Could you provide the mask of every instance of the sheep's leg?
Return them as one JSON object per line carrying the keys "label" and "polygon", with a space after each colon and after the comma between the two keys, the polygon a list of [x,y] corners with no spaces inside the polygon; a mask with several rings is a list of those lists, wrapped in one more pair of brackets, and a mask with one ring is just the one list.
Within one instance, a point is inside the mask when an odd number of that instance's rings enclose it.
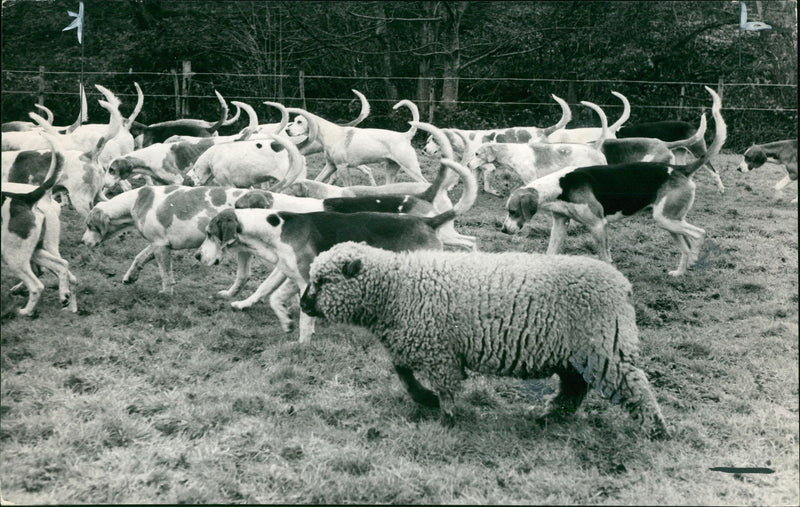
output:
{"label": "sheep's leg", "polygon": [[[593,379],[592,384],[602,395],[615,403],[621,404],[642,427],[654,438],[668,437],[669,432],[659,406],[648,381],[643,371],[629,363],[623,362],[615,364],[604,361],[604,374],[598,378],[596,369],[592,372],[590,367],[584,374],[584,378]],[[602,363],[597,361],[597,366]]]}
{"label": "sheep's leg", "polygon": [[412,369],[406,366],[400,365],[395,365],[395,370],[403,383],[412,400],[419,404],[433,408],[438,408],[440,404],[438,396],[432,391],[424,387],[415,377]]}
{"label": "sheep's leg", "polygon": [[558,373],[560,380],[560,389],[556,396],[549,401],[548,411],[548,415],[563,415],[575,413],[589,391],[589,386],[582,376],[577,370],[571,368]]}

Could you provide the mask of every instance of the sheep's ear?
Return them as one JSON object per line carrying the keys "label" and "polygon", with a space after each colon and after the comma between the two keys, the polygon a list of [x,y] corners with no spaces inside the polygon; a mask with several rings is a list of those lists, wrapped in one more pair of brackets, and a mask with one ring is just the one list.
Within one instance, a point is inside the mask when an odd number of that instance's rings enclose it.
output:
{"label": "sheep's ear", "polygon": [[346,262],[342,267],[342,274],[347,278],[351,278],[357,275],[360,271],[362,266],[362,262],[359,258],[355,260]]}

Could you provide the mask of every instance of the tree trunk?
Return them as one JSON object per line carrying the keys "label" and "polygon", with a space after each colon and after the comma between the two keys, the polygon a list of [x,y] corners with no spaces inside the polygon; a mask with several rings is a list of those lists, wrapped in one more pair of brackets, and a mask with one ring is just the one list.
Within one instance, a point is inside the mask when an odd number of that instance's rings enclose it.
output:
{"label": "tree trunk", "polygon": [[386,98],[393,102],[398,101],[398,93],[397,88],[390,78],[394,75],[391,61],[390,44],[386,36],[387,28],[387,20],[383,2],[374,2],[374,12],[375,16],[378,20],[375,29],[376,37],[383,53],[382,61],[383,71],[383,79],[385,87]]}
{"label": "tree trunk", "polygon": [[[436,41],[436,27],[433,20],[425,19],[422,23],[419,34],[419,44],[422,54],[419,60],[419,66],[417,90],[417,103],[423,116],[427,113],[429,106],[428,102],[431,90],[434,86],[433,79],[433,59],[434,45]],[[426,18],[431,18],[435,15],[439,2],[426,1],[422,3],[422,15]]]}
{"label": "tree trunk", "polygon": [[444,50],[442,56],[443,74],[442,103],[445,110],[452,113],[456,108],[458,98],[460,58],[460,41],[459,32],[461,19],[468,6],[468,1],[460,1],[446,4],[442,33],[442,42]]}

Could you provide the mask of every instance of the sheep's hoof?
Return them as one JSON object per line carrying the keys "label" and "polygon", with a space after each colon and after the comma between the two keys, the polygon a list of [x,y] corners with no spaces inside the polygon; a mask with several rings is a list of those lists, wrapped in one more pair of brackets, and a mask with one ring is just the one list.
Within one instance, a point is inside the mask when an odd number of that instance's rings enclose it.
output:
{"label": "sheep's hoof", "polygon": [[439,419],[443,427],[452,428],[455,426],[455,419],[453,414],[449,414],[443,411],[441,411]]}

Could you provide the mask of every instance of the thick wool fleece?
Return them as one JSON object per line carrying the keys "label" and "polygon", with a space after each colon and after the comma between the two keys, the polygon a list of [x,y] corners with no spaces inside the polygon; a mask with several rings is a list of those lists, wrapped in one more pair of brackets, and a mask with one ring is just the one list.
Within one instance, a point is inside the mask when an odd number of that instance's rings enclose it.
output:
{"label": "thick wool fleece", "polygon": [[586,257],[516,253],[411,252],[398,254],[354,243],[343,243],[320,255],[312,266],[308,297],[313,300],[317,311],[331,320],[365,326],[377,335],[389,351],[397,367],[424,372],[440,399],[443,415],[452,417],[453,395],[465,377],[464,368],[483,373],[536,379],[558,373],[562,387],[551,408],[568,412],[575,411],[590,388],[594,388],[605,397],[626,407],[635,418],[658,433],[666,432],[665,423],[644,373],[634,365],[638,355],[638,337],[634,310],[630,301],[631,285],[621,273],[606,263]]}

